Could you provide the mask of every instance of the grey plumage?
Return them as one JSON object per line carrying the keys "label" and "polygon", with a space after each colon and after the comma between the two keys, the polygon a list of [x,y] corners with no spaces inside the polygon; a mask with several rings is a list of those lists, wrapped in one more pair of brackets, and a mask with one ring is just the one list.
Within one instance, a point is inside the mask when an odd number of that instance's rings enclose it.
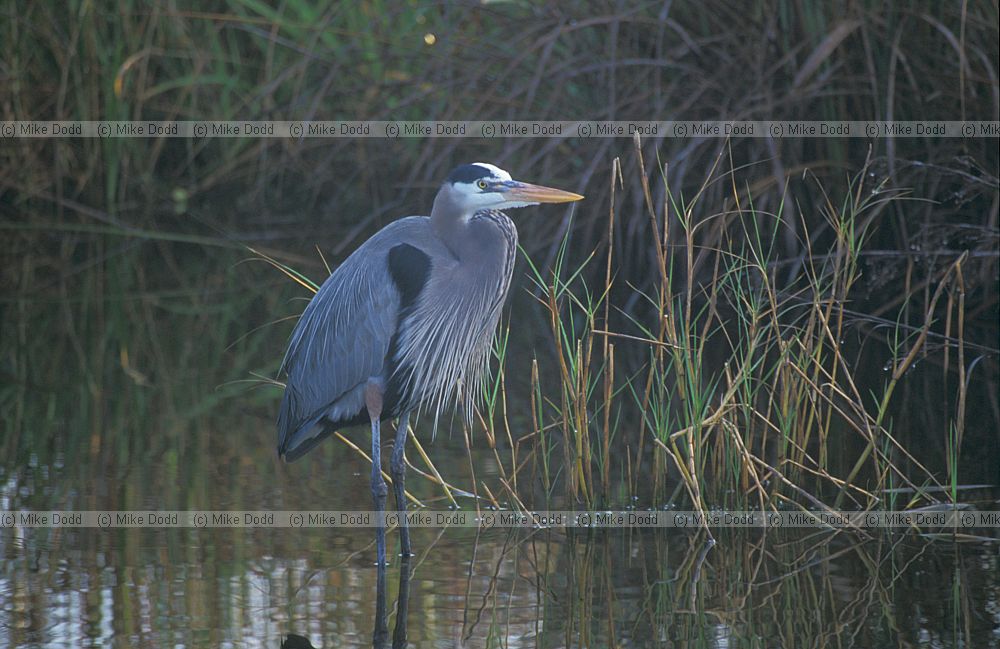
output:
{"label": "grey plumage", "polygon": [[[308,305],[293,333],[281,368],[288,376],[277,424],[279,453],[285,460],[296,460],[336,429],[368,422],[372,425],[372,490],[378,512],[386,490],[378,467],[379,421],[400,418],[393,459],[397,504],[402,510],[402,447],[408,415],[422,407],[432,410],[435,418],[461,400],[468,420],[488,371],[492,341],[511,280],[518,242],[515,224],[497,208],[515,208],[545,202],[563,202],[582,199],[578,194],[513,181],[508,173],[484,162],[457,168],[439,190],[430,216],[410,216],[389,224],[360,246],[330,275]],[[384,562],[384,532],[379,547],[380,564]],[[409,551],[408,535],[403,529],[404,553]]]}

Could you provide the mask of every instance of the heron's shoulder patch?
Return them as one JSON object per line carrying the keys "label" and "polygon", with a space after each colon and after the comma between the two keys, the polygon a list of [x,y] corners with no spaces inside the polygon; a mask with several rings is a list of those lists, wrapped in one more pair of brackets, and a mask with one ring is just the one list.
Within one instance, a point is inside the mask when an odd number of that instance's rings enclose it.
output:
{"label": "heron's shoulder patch", "polygon": [[428,282],[431,266],[431,260],[428,254],[413,245],[404,243],[392,247],[388,253],[388,266],[391,278],[399,291],[401,299],[401,308],[406,308],[412,306]]}

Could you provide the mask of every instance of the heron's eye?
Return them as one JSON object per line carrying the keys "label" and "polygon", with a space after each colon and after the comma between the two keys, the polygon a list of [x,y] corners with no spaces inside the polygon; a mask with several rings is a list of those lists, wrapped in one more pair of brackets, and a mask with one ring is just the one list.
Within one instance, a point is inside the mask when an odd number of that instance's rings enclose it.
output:
{"label": "heron's eye", "polygon": [[481,179],[475,184],[482,190],[483,190],[487,189],[488,185],[487,181]]}

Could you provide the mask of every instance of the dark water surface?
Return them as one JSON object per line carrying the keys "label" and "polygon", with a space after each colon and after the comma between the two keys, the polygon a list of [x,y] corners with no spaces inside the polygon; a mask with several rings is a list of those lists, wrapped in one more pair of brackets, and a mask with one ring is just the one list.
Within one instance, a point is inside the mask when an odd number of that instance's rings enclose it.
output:
{"label": "dark water surface", "polygon": [[[933,538],[912,533],[860,535],[816,530],[717,530],[714,548],[699,534],[677,529],[493,530],[421,528],[412,530],[415,555],[406,566],[395,556],[384,577],[386,647],[405,608],[406,638],[411,647],[895,647],[1000,647],[1000,558],[996,543]],[[371,529],[0,529],[0,647],[279,647],[290,633],[317,647],[369,647],[377,634],[378,582]],[[365,461],[340,441],[329,441],[302,462],[286,466],[274,459],[270,421],[243,415],[212,431],[176,431],[137,455],[118,455],[99,439],[58,434],[23,467],[4,466],[0,496],[4,510],[247,509],[349,510],[369,508]],[[426,446],[448,482],[471,485],[468,455],[459,436],[442,435]],[[411,472],[410,490],[434,509],[446,508],[440,489]],[[478,479],[488,478],[493,454],[482,448],[472,455]],[[398,534],[389,532],[390,554],[398,552]],[[361,430],[354,436],[362,446],[368,436]]]}

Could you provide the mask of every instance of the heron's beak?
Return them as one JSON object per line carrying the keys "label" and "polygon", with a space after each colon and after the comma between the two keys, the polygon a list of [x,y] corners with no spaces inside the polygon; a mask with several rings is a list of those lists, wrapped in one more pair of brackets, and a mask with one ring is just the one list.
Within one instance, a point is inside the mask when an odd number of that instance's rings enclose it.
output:
{"label": "heron's beak", "polygon": [[571,192],[517,181],[510,181],[504,194],[511,200],[533,203],[562,203],[582,200],[584,196]]}

